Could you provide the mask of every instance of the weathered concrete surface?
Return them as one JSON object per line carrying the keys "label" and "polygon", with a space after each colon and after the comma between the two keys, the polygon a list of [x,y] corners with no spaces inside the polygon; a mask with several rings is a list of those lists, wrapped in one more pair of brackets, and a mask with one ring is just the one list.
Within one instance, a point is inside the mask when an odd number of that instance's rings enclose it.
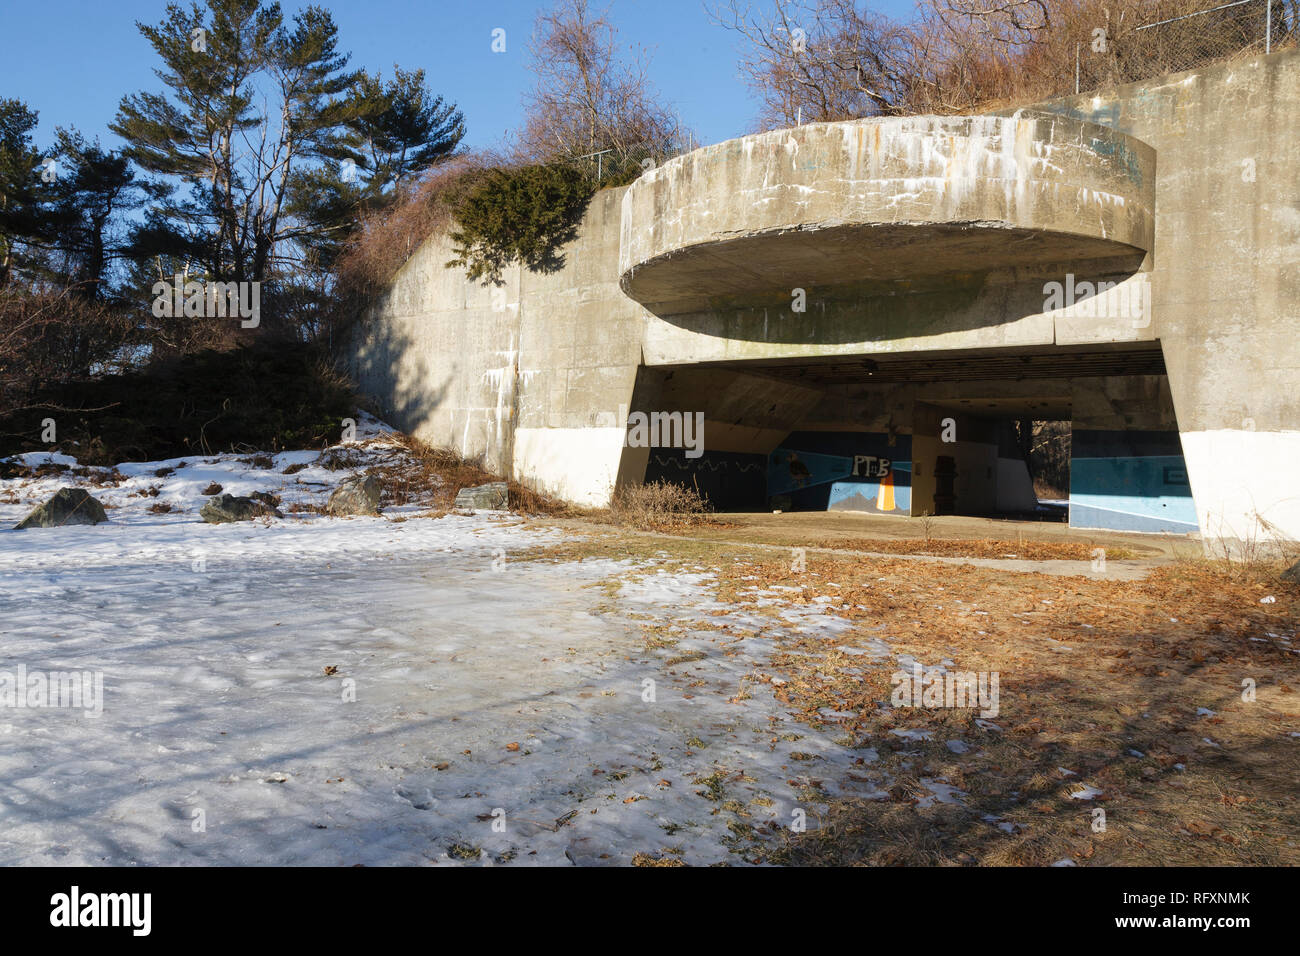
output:
{"label": "weathered concrete surface", "polygon": [[[665,364],[1055,345],[1058,325],[1085,326],[1097,342],[1151,340],[1150,322],[1106,318],[1117,313],[1114,300],[1146,279],[1139,269],[1153,242],[1156,161],[1148,145],[1099,126],[1026,110],[1007,117],[914,117],[813,125],[730,141],[679,158],[637,180],[624,197],[621,267],[623,287],[659,317],[646,323],[645,363]],[[1114,292],[1058,306],[1048,303],[1044,288],[1070,274],[1082,282],[1115,284]]]}
{"label": "weathered concrete surface", "polygon": [[[1152,330],[1162,343],[1178,424],[1202,534],[1207,538],[1265,542],[1277,535],[1300,539],[1300,348],[1300,112],[1300,51],[1292,50],[1214,68],[1183,73],[1090,96],[1071,97],[1038,107],[1111,126],[1152,145],[1158,153],[1156,244],[1151,258]],[[1084,340],[1086,331],[1060,337],[1062,343]]]}
{"label": "weathered concrete surface", "polygon": [[[970,397],[1078,408],[1080,428],[1170,432],[1170,395],[1203,536],[1245,539],[1300,535],[1300,386],[1300,339],[1295,334],[1300,288],[1300,54],[1289,52],[994,116],[823,124],[745,138],[698,151],[594,199],[561,270],[548,276],[508,269],[502,287],[486,288],[443,266],[452,255],[446,236],[432,236],[407,263],[357,346],[356,376],[394,424],[565,499],[600,505],[618,482],[644,476],[648,450],[624,447],[626,410],[705,411],[708,449],[762,455],[787,431],[844,426],[912,435],[919,443],[917,405],[963,402]],[[997,382],[973,375],[880,389],[871,384],[870,362],[930,361],[952,370],[1000,356],[1025,365],[1027,381],[1005,364]],[[778,364],[841,360],[861,363],[856,386],[782,374]],[[1033,375],[1033,364],[1079,350],[1096,354],[1088,367]],[[1168,363],[1168,385],[1114,385],[1106,376],[1162,376]],[[1064,301],[1048,292],[1054,286],[1078,291]]]}
{"label": "weathered concrete surface", "polygon": [[357,342],[351,368],[360,386],[392,424],[436,445],[451,448],[501,474],[509,474],[542,491],[582,504],[604,504],[619,477],[624,450],[617,409],[629,405],[640,361],[643,309],[622,294],[617,282],[618,228],[622,190],[607,190],[592,199],[576,240],[564,249],[564,268],[549,276],[509,267],[499,287],[470,282],[462,269],[447,269],[453,246],[446,235],[431,235],[400,271],[389,294],[377,303]]}
{"label": "weathered concrete surface", "polygon": [[727,141],[678,157],[640,177],[624,194],[619,265],[623,290],[658,314],[720,309],[770,293],[789,300],[794,288],[808,289],[1061,262],[1079,262],[1147,252],[1152,246],[1155,160],[1151,148],[1114,130],[1066,117],[1020,112],[1012,116],[912,117],[815,124]]}

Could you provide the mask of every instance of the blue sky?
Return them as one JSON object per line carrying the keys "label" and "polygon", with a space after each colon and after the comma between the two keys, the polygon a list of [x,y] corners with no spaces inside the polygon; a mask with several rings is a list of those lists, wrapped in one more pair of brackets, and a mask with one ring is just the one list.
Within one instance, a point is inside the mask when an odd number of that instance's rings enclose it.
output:
{"label": "blue sky", "polygon": [[[525,47],[537,11],[547,4],[533,0],[317,0],[332,11],[340,30],[340,46],[353,54],[352,65],[391,73],[392,64],[426,69],[430,86],[463,109],[468,125],[467,146],[492,145],[521,120],[521,95],[530,85]],[[166,0],[0,0],[0,97],[18,97],[40,113],[38,147],[50,144],[55,125],[71,125],[113,147],[121,144],[107,129],[122,95],[139,90],[162,91],[162,83],[153,75],[154,53],[134,26],[136,20],[153,23],[161,19]],[[737,72],[738,37],[709,20],[701,0],[615,0],[608,4],[622,43],[646,46],[652,54],[652,78],[704,144],[750,132],[757,107]],[[907,15],[912,0],[873,0],[871,7],[894,16]],[[491,52],[492,29],[506,29],[506,54]],[[287,16],[307,4],[281,0]]]}

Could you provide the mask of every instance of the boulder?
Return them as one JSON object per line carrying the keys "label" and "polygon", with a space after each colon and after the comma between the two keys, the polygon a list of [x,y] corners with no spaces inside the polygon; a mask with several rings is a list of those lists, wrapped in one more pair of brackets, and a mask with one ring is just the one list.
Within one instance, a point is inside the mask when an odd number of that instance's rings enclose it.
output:
{"label": "boulder", "polygon": [[1282,574],[1282,579],[1293,583],[1300,584],[1300,561],[1298,561]]}
{"label": "boulder", "polygon": [[107,521],[108,517],[102,504],[82,488],[65,487],[60,489],[48,500],[35,509],[15,527],[19,529],[58,527],[66,525],[92,525]]}
{"label": "boulder", "polygon": [[261,517],[284,517],[279,511],[264,502],[251,497],[242,497],[229,494],[223,494],[209,499],[200,511],[201,518],[208,523],[223,523],[255,519]]}
{"label": "boulder", "polygon": [[373,515],[379,512],[381,489],[379,480],[372,475],[348,477],[341,482],[329,499],[327,509],[332,515]]}
{"label": "boulder", "polygon": [[508,499],[508,487],[506,482],[493,482],[483,485],[464,488],[459,491],[454,502],[454,508],[460,510],[502,510],[507,507]]}

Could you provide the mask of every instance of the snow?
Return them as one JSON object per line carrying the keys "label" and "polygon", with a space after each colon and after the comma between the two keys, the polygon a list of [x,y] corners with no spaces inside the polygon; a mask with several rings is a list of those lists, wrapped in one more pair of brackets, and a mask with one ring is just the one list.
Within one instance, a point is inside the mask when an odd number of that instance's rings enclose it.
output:
{"label": "snow", "polygon": [[[0,707],[0,865],[433,865],[627,864],[636,852],[672,853],[691,865],[757,860],[802,810],[813,827],[831,797],[892,800],[873,741],[843,742],[843,722],[856,714],[826,707],[824,728],[801,723],[773,695],[784,679],[759,680],[784,635],[843,641],[852,626],[823,601],[788,604],[789,588],[757,586],[735,605],[718,602],[710,568],[668,570],[647,560],[525,561],[520,552],[564,539],[559,529],[531,527],[507,512],[431,516],[420,505],[386,507],[380,516],[336,518],[293,507],[322,504],[343,478],[403,454],[381,422],[361,417],[356,441],[325,453],[350,455],[351,467],[327,468],[319,451],[200,456],[0,481],[0,673],[86,672],[103,680],[102,714],[71,707]],[[84,487],[107,506],[110,521],[96,526],[7,530],[65,484]],[[206,487],[214,482],[233,495],[265,490],[282,496],[283,518],[209,526],[198,518]],[[880,636],[856,635],[844,654],[913,664]],[[923,777],[918,807],[960,803],[963,793],[942,779]],[[24,455],[24,464],[77,466],[68,456]],[[648,625],[676,640],[662,647],[646,641]],[[929,741],[931,731],[895,729],[894,737]],[[730,826],[740,820],[753,830],[740,842]],[[948,740],[953,756],[970,752],[965,742]]]}
{"label": "snow", "polygon": [[896,729],[889,730],[889,734],[908,740],[926,741],[932,739],[934,733],[928,730],[906,729]]}
{"label": "snow", "polygon": [[[608,560],[556,563],[511,560],[513,552],[562,540],[560,531],[528,529],[510,514],[425,516],[419,506],[387,508],[382,516],[338,518],[291,510],[294,504],[321,504],[344,477],[397,452],[373,421],[352,446],[357,466],[331,471],[314,451],[275,454],[269,466],[252,455],[216,455],[140,463],[0,483],[0,618],[6,627],[0,673],[87,672],[103,679],[102,714],[66,707],[0,707],[0,864],[610,864],[671,850],[687,863],[740,862],[721,802],[737,802],[761,841],[789,825],[799,809],[814,821],[825,807],[807,798],[818,792],[888,799],[887,780],[859,776],[878,753],[835,743],[835,725],[821,732],[794,721],[765,685],[743,680],[767,663],[774,631],[836,637],[848,624],[821,605],[780,609],[776,618],[715,602],[709,570],[669,572]],[[30,509],[64,485],[84,486],[107,506],[110,520],[100,525],[9,531]],[[235,494],[267,491],[282,495],[284,518],[210,526],[197,517],[207,485]],[[647,617],[673,625],[680,638],[675,646],[647,649],[641,627]],[[24,463],[76,465],[71,459],[41,453]],[[949,803],[959,792],[936,782],[932,799]],[[621,581],[612,611],[602,582]],[[667,662],[688,651],[703,655],[682,665]],[[872,639],[868,653],[879,656],[888,646]]]}

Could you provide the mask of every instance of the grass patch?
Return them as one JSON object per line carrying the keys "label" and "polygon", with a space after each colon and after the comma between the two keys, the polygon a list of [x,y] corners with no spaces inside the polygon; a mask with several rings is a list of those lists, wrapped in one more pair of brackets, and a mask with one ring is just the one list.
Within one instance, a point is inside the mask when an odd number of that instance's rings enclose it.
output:
{"label": "grass patch", "polygon": [[[372,469],[384,487],[384,505],[401,505],[413,503],[444,511],[450,510],[459,491],[465,488],[503,480],[473,460],[467,459],[452,450],[436,448],[411,435],[395,434],[390,437],[399,453]],[[508,507],[514,511],[552,516],[576,516],[581,511],[510,480],[508,485]]]}

